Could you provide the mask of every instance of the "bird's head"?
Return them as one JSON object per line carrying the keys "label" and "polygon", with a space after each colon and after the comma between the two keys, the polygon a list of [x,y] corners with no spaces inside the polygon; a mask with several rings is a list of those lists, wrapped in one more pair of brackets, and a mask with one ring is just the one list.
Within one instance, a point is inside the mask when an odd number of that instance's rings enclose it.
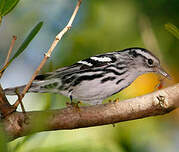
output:
{"label": "bird's head", "polygon": [[122,51],[124,56],[124,63],[125,61],[127,65],[128,63],[128,68],[130,69],[136,70],[136,72],[140,73],[144,73],[153,72],[158,73],[162,75],[167,78],[170,78],[169,74],[162,68],[160,64],[160,60],[149,51],[143,48],[130,48]]}

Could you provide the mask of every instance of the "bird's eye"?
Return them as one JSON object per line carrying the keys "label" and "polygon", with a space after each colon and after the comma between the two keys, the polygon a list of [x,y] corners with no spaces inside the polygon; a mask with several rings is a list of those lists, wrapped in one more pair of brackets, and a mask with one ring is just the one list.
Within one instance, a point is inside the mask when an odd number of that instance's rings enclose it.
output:
{"label": "bird's eye", "polygon": [[153,65],[153,60],[152,59],[148,59],[147,61],[148,65],[151,65],[149,66]]}

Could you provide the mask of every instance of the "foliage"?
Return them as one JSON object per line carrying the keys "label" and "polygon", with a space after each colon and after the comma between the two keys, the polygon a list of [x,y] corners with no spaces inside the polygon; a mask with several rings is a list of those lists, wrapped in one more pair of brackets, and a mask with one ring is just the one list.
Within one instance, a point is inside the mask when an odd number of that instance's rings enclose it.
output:
{"label": "foliage", "polygon": [[166,30],[167,30],[172,34],[178,39],[179,39],[179,29],[174,25],[170,23],[166,24],[165,25]]}
{"label": "foliage", "polygon": [[0,71],[1,72],[3,72],[14,59],[16,58],[26,49],[29,44],[40,30],[43,24],[43,22],[39,22],[32,30],[28,35],[27,37],[21,45],[17,51],[14,55],[9,61]]}
{"label": "foliage", "polygon": [[2,17],[6,15],[12,11],[18,3],[20,1],[18,0],[1,0],[0,3],[0,22],[1,24]]}
{"label": "foliage", "polygon": [[40,30],[43,24],[43,22],[39,22],[32,30],[28,35],[27,37],[21,45],[15,54],[11,59],[9,62],[9,64],[17,57],[26,49],[29,44]]}

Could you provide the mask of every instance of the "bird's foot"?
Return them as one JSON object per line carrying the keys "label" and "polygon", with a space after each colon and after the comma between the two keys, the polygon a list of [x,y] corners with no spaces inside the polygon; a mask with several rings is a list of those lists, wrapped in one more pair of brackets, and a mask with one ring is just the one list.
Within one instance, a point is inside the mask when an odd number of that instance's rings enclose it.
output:
{"label": "bird's foot", "polygon": [[79,104],[81,104],[81,102],[79,101],[76,103],[71,101],[70,103],[68,102],[66,103],[67,107],[72,108],[81,109],[79,108]]}
{"label": "bird's foot", "polygon": [[119,98],[113,100],[109,99],[108,102],[111,103],[116,103],[120,101]]}
{"label": "bird's foot", "polygon": [[118,103],[120,101],[119,98],[115,98],[117,99],[113,100],[114,103]]}

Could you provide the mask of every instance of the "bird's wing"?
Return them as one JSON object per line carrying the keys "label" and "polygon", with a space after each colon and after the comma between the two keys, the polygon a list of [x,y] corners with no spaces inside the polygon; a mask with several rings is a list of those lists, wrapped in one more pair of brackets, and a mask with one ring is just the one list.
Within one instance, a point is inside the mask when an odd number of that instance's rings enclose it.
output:
{"label": "bird's wing", "polygon": [[106,66],[106,65],[110,65],[116,61],[117,60],[114,54],[115,53],[107,53],[105,54],[97,55],[83,60],[79,61],[76,63],[70,66],[65,67],[57,69],[56,71],[43,74],[38,75],[35,79],[36,80],[44,80],[54,78],[59,78],[68,75],[76,74],[74,73],[89,72],[98,69],[100,69]]}

